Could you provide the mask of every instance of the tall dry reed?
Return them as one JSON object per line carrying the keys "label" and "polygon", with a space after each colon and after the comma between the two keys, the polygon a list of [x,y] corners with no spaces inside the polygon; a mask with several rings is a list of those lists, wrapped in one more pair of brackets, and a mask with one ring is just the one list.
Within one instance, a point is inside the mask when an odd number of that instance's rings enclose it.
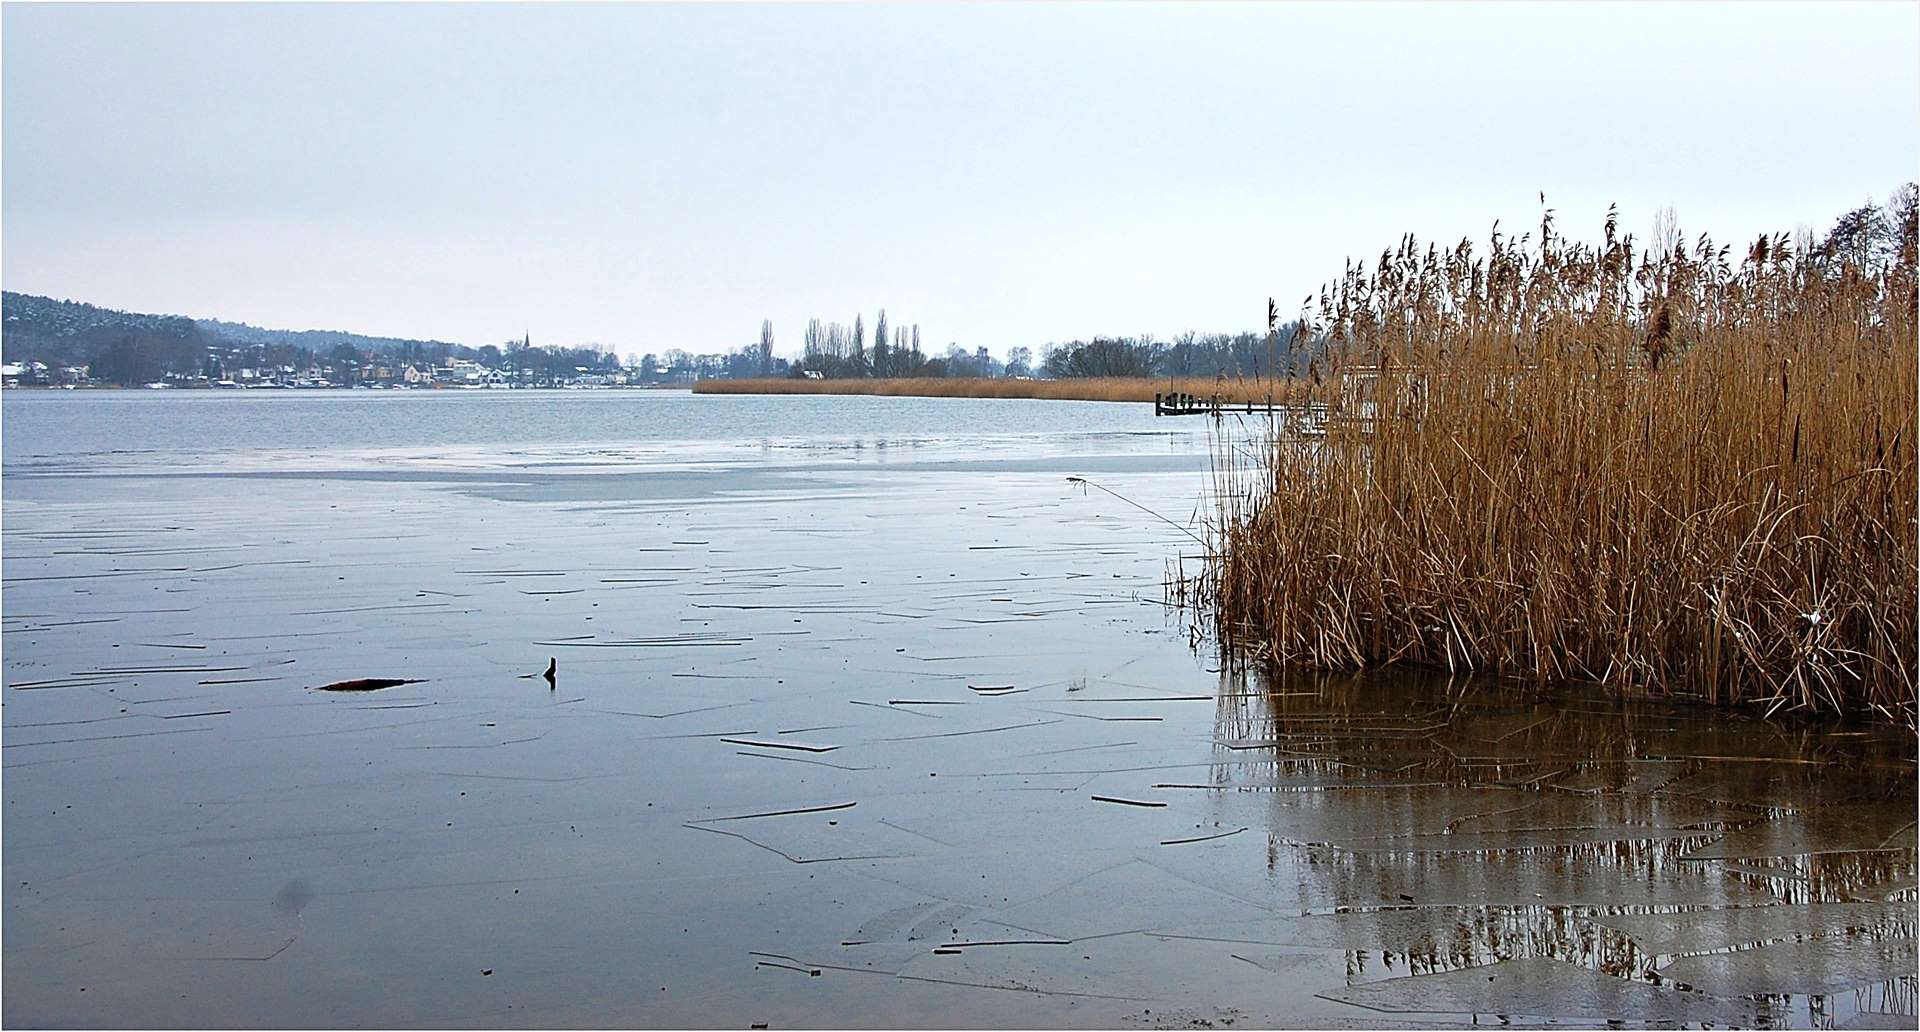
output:
{"label": "tall dry reed", "polygon": [[1893,259],[1873,264],[1764,237],[1735,261],[1709,241],[1638,255],[1609,215],[1601,245],[1570,243],[1543,217],[1537,242],[1493,236],[1489,250],[1419,248],[1410,237],[1371,268],[1354,266],[1320,294],[1316,324],[1333,341],[1298,392],[1333,411],[1323,438],[1273,437],[1257,462],[1224,471],[1223,499],[1205,569],[1174,586],[1185,601],[1201,604],[1227,642],[1277,662],[1335,669],[1404,662],[1726,703],[1822,711],[1868,711],[1913,725],[1916,694],[1916,356],[1914,228],[1909,206]]}

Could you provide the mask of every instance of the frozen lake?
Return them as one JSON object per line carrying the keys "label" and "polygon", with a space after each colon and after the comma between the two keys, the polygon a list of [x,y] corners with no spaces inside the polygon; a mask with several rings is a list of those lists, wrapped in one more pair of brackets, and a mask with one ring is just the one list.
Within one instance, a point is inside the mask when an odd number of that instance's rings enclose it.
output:
{"label": "frozen lake", "polygon": [[[1211,464],[1205,423],[1154,418],[1145,404],[615,392],[8,393],[4,396],[4,1022],[10,1026],[1361,1026],[1527,1022],[1911,1028],[1915,1022],[1915,765],[1912,733],[1514,692],[1418,676],[1264,678],[1195,651],[1160,587],[1171,564],[1196,553]],[[318,693],[317,685],[370,676],[420,680],[371,693]]]}

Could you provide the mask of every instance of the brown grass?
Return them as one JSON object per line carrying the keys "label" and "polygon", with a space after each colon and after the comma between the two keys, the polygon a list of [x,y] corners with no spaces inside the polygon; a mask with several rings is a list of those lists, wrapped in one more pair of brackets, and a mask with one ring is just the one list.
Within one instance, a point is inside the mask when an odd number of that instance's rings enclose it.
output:
{"label": "brown grass", "polygon": [[1228,403],[1264,402],[1271,394],[1276,402],[1284,399],[1288,382],[1238,379],[1182,378],[1170,382],[1168,378],[1085,378],[1046,380],[967,378],[810,379],[770,378],[766,379],[714,379],[698,381],[692,388],[695,393],[740,394],[823,394],[979,398],[1020,398],[1128,402],[1153,402],[1156,393],[1176,392],[1208,397],[1218,393]]}
{"label": "brown grass", "polygon": [[1909,222],[1900,260],[1878,271],[1788,249],[1784,238],[1764,239],[1734,266],[1710,244],[1638,257],[1608,219],[1604,246],[1570,244],[1544,220],[1538,246],[1495,237],[1491,252],[1419,250],[1409,238],[1372,270],[1357,266],[1322,294],[1318,324],[1335,342],[1298,393],[1338,414],[1322,439],[1270,440],[1259,461],[1222,465],[1223,498],[1204,570],[1173,585],[1180,601],[1198,604],[1231,647],[1283,663],[1339,669],[1405,661],[1524,678],[1539,685],[1587,681],[1626,691],[1812,711],[1868,711],[1913,725],[1916,694],[1916,369],[1914,240]]}

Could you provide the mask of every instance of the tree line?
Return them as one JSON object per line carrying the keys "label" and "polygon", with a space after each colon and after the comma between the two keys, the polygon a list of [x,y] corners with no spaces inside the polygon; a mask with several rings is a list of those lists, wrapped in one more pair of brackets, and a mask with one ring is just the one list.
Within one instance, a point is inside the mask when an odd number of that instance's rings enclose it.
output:
{"label": "tree line", "polygon": [[[829,378],[948,376],[944,359],[930,357],[923,351],[919,324],[890,326],[884,307],[876,314],[870,345],[864,316],[857,314],[851,326],[814,319],[810,320],[804,334],[802,355],[798,368],[802,374],[813,373]],[[771,354],[772,324],[763,322],[760,353]]]}
{"label": "tree line", "polygon": [[920,325],[891,325],[886,310],[879,310],[870,330],[863,313],[848,323],[811,318],[804,329],[800,360],[789,363],[774,356],[776,337],[772,322],[763,320],[757,343],[729,354],[716,373],[727,376],[810,376],[829,379],[905,377],[1103,377],[1214,376],[1241,377],[1288,376],[1299,372],[1316,341],[1303,342],[1297,323],[1282,324],[1272,334],[1252,332],[1203,334],[1190,331],[1162,341],[1151,334],[1074,340],[1046,344],[1038,353],[1028,346],[1010,347],[1004,360],[994,357],[985,346],[968,349],[952,342],[939,354],[930,354],[923,346]]}
{"label": "tree line", "polygon": [[1190,331],[1163,341],[1150,334],[1133,337],[1102,337],[1045,346],[1039,367],[1050,377],[1212,377],[1247,378],[1286,377],[1300,373],[1308,356],[1322,342],[1304,339],[1296,322],[1278,325],[1272,333],[1247,332],[1202,334]]}

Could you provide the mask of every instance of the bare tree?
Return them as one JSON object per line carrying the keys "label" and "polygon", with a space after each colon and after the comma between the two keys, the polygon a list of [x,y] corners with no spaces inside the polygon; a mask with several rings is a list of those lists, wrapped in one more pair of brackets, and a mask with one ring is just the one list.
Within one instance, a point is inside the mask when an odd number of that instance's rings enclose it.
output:
{"label": "bare tree", "polygon": [[863,317],[857,313],[852,333],[852,344],[849,356],[852,375],[865,377],[869,372],[865,341],[865,331]]}
{"label": "bare tree", "polygon": [[1006,374],[1011,377],[1022,377],[1031,375],[1033,356],[1030,348],[1023,346],[1016,346],[1009,350],[1006,366]]}

